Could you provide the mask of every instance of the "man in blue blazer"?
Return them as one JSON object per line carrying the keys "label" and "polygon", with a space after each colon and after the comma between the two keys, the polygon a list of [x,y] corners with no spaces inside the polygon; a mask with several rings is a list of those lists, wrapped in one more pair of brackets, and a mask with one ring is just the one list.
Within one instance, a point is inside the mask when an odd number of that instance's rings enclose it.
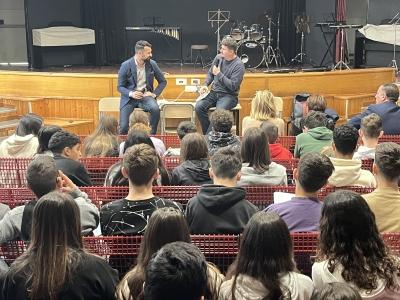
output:
{"label": "man in blue blazer", "polygon": [[[135,44],[135,56],[122,63],[121,67],[118,74],[118,90],[121,94],[120,105],[120,134],[127,134],[129,125],[129,116],[135,108],[140,108],[147,112],[150,112],[150,116],[151,134],[156,134],[160,115],[160,111],[156,99],[161,93],[166,86],[167,82],[162,72],[155,61],[151,60],[152,52],[151,44],[146,41],[140,40]],[[154,77],[158,83],[156,88],[153,87]]]}
{"label": "man in blue blazer", "polygon": [[397,85],[391,83],[389,84],[385,84],[380,86],[375,96],[376,104],[369,105],[367,109],[363,112],[352,118],[348,123],[354,126],[358,129],[360,128],[361,120],[366,116],[375,113],[381,117],[383,124],[383,130],[385,135],[400,135],[400,108],[397,104],[399,97],[399,90]]}

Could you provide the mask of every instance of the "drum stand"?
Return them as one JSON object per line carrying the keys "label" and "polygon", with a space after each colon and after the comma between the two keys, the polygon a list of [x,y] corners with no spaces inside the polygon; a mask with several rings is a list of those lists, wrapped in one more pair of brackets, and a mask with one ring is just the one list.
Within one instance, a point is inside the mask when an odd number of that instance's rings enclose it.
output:
{"label": "drum stand", "polygon": [[278,14],[277,29],[277,40],[275,52],[276,56],[277,64],[278,67],[282,67],[282,61],[285,66],[286,64],[286,60],[284,55],[280,48],[280,14]]}
{"label": "drum stand", "polygon": [[296,63],[300,65],[303,65],[304,63],[304,57],[307,57],[307,54],[303,52],[304,50],[304,43],[305,35],[303,30],[301,33],[301,45],[300,52],[290,61],[289,65]]}
{"label": "drum stand", "polygon": [[275,61],[275,65],[278,67],[278,62],[276,54],[272,46],[272,35],[271,28],[272,20],[273,19],[269,18],[268,37],[268,45],[266,49],[265,50],[265,57],[266,67],[269,68],[269,64],[270,64],[274,61]]}

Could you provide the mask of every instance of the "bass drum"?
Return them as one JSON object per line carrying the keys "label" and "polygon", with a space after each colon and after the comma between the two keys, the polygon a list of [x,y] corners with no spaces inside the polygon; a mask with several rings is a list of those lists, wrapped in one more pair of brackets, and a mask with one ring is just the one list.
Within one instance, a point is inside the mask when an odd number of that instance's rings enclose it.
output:
{"label": "bass drum", "polygon": [[241,43],[238,47],[237,54],[244,64],[246,68],[256,68],[260,66],[263,62],[264,60],[264,50],[260,43],[256,42],[258,41],[247,40]]}

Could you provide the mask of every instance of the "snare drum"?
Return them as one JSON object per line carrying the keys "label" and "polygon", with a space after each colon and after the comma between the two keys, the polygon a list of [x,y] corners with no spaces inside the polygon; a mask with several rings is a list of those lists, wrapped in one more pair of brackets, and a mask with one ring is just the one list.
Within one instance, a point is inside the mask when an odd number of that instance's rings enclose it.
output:
{"label": "snare drum", "polygon": [[260,24],[252,24],[250,27],[250,39],[253,40],[257,41],[261,39],[263,35],[263,29]]}
{"label": "snare drum", "polygon": [[243,41],[238,47],[237,54],[244,64],[246,68],[256,68],[260,66],[263,62],[264,60],[264,50],[261,44],[256,41],[248,40],[247,41]]}

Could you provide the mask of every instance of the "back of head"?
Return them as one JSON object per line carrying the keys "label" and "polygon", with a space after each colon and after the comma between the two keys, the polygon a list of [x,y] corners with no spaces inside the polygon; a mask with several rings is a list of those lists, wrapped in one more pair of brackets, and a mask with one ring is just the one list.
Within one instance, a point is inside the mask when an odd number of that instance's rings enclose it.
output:
{"label": "back of head", "polygon": [[196,126],[193,122],[189,121],[184,121],[180,122],[177,128],[177,134],[180,140],[182,140],[185,135],[189,133],[193,133],[197,132],[197,130]]}
{"label": "back of head", "polygon": [[154,148],[146,144],[138,144],[128,148],[125,153],[123,159],[123,168],[125,168],[129,181],[135,186],[141,186],[151,184],[157,172],[159,159],[156,153]]}
{"label": "back of head", "polygon": [[377,288],[377,282],[378,278],[386,280],[388,288],[392,288],[397,284],[394,283],[393,274],[398,272],[399,266],[398,262],[396,263],[389,257],[387,249],[379,234],[375,221],[375,217],[364,198],[360,195],[354,192],[346,190],[342,190],[329,194],[325,199],[323,205],[320,223],[320,251],[319,256],[323,259],[329,260],[328,268],[332,273],[338,263],[342,265],[344,270],[342,274],[345,281],[355,284],[359,289],[372,290]]}
{"label": "back of head", "polygon": [[128,135],[124,145],[124,154],[128,148],[134,145],[141,144],[146,144],[153,148],[155,148],[153,143],[149,135],[145,132],[141,130],[131,130]]}
{"label": "back of head", "polygon": [[304,120],[304,124],[303,125],[309,129],[312,129],[318,127],[326,127],[327,123],[327,118],[325,114],[325,113],[317,111],[310,111],[307,115]]}
{"label": "back of head", "polygon": [[354,127],[350,125],[346,124],[344,124],[337,127],[335,128],[333,132],[333,139],[334,145],[337,151],[342,154],[345,155],[353,154],[356,150],[359,137],[359,135],[358,130]]}
{"label": "back of head", "polygon": [[278,127],[274,124],[271,122],[265,121],[263,122],[262,122],[260,126],[261,130],[263,130],[266,135],[268,139],[269,144],[274,144],[278,138]]}
{"label": "back of head", "polygon": [[227,36],[222,39],[221,44],[222,45],[226,46],[227,48],[231,50],[235,53],[237,52],[238,45],[235,39],[229,36]]}
{"label": "back of head", "polygon": [[298,177],[298,182],[305,191],[309,193],[317,192],[321,188],[326,184],[329,178],[332,174],[334,170],[334,167],[330,159],[325,155],[318,153],[306,153],[300,158],[297,169]]}
{"label": "back of head", "polygon": [[274,95],[270,91],[266,90],[257,91],[254,98],[252,100],[251,105],[250,118],[261,121],[265,121],[271,118],[277,118],[277,110],[274,99]]}
{"label": "back of head", "polygon": [[327,104],[325,99],[323,96],[316,94],[315,95],[311,95],[307,100],[307,103],[309,111],[316,111],[323,112],[326,110]]}
{"label": "back of head", "polygon": [[204,256],[197,247],[191,244],[183,242],[174,242],[166,245],[157,252],[149,262],[146,273],[146,278],[144,286],[144,300],[157,300],[161,299],[170,300],[198,300],[205,294],[207,282],[207,265]]}
{"label": "back of head", "polygon": [[366,116],[361,120],[361,124],[360,128],[365,137],[371,139],[378,139],[380,136],[383,129],[382,119],[381,119],[379,115],[373,113],[371,114]]}
{"label": "back of head", "polygon": [[210,118],[210,122],[213,129],[213,130],[217,132],[230,133],[233,125],[233,116],[231,112],[227,110],[221,109],[217,109],[211,114]]}
{"label": "back of head", "polygon": [[399,89],[397,85],[393,83],[388,83],[390,84],[384,84],[382,87],[383,91],[385,92],[387,99],[393,102],[397,102],[399,98]]}
{"label": "back of head", "polygon": [[293,261],[293,251],[292,242],[288,228],[284,221],[275,213],[269,212],[257,212],[250,219],[244,230],[243,236],[236,263],[236,268],[233,273],[236,275],[243,274],[259,279],[270,293],[270,299],[280,299],[282,292],[279,281],[280,275],[295,270],[295,265]]}
{"label": "back of head", "polygon": [[116,118],[110,115],[105,114],[107,115],[102,115],[96,128],[93,134],[91,134],[95,136],[98,135],[117,135],[118,133],[118,122]]}
{"label": "back of head", "polygon": [[150,122],[148,115],[145,111],[137,109],[136,109],[130,114],[129,119],[129,127],[131,127],[135,124],[137,123],[141,123],[148,126]]}
{"label": "back of head", "polygon": [[242,165],[241,160],[236,153],[232,150],[228,148],[222,148],[217,151],[211,158],[211,168],[215,177],[226,179],[231,179],[235,178],[241,169]]}
{"label": "back of head", "polygon": [[128,135],[130,131],[140,131],[144,132],[149,135],[151,131],[151,130],[150,126],[143,123],[134,123],[129,129]]}
{"label": "back of head", "polygon": [[35,136],[37,136],[39,131],[43,124],[43,119],[39,116],[35,114],[31,113],[28,113],[21,118],[18,125],[16,129],[16,135],[21,136],[25,136],[31,134]]}
{"label": "back of head", "polygon": [[39,198],[56,189],[57,185],[58,176],[59,176],[57,168],[55,162],[54,158],[47,156],[39,156],[32,160],[28,166],[27,173],[26,177],[28,186],[33,192],[37,198]]}
{"label": "back of head", "polygon": [[181,142],[181,149],[180,151],[181,161],[192,160],[197,160],[206,159],[208,156],[208,150],[207,143],[203,135],[196,133],[189,133],[184,136]]}
{"label": "back of head", "polygon": [[85,139],[84,144],[84,151],[85,155],[89,157],[94,156],[98,156],[102,157],[106,156],[115,155],[118,147],[118,142],[117,138],[118,130],[118,121],[114,117],[107,115],[103,115],[100,120],[98,125],[94,132]]}
{"label": "back of head", "polygon": [[263,173],[268,170],[271,162],[269,150],[268,139],[263,130],[259,128],[255,127],[246,130],[242,141],[241,150],[241,157],[243,163],[249,163],[249,166],[254,168],[254,170],[260,173]]}
{"label": "back of head", "polygon": [[325,283],[322,287],[318,289],[314,289],[313,293],[310,300],[362,300],[360,295],[357,290],[356,290],[347,283],[335,282],[331,282],[329,283]]}
{"label": "back of head", "polygon": [[150,43],[144,40],[140,40],[136,42],[135,47],[135,53],[137,53],[143,51],[145,47],[150,47],[151,49],[152,45]]}
{"label": "back of head", "polygon": [[50,138],[49,143],[49,150],[56,154],[61,154],[66,147],[71,148],[78,144],[82,143],[81,142],[79,138],[76,134],[66,131],[62,130],[57,132]]}
{"label": "back of head", "polygon": [[381,172],[388,180],[393,181],[397,181],[400,176],[400,147],[397,143],[389,142],[384,142],[386,143],[381,143],[376,146],[375,153],[375,160],[374,162]]}
{"label": "back of head", "polygon": [[40,129],[38,133],[38,140],[39,144],[38,148],[37,153],[40,154],[44,153],[45,151],[49,151],[49,146],[48,148],[50,138],[58,131],[62,131],[61,127],[54,125],[50,125],[52,126],[45,126],[41,128]]}

